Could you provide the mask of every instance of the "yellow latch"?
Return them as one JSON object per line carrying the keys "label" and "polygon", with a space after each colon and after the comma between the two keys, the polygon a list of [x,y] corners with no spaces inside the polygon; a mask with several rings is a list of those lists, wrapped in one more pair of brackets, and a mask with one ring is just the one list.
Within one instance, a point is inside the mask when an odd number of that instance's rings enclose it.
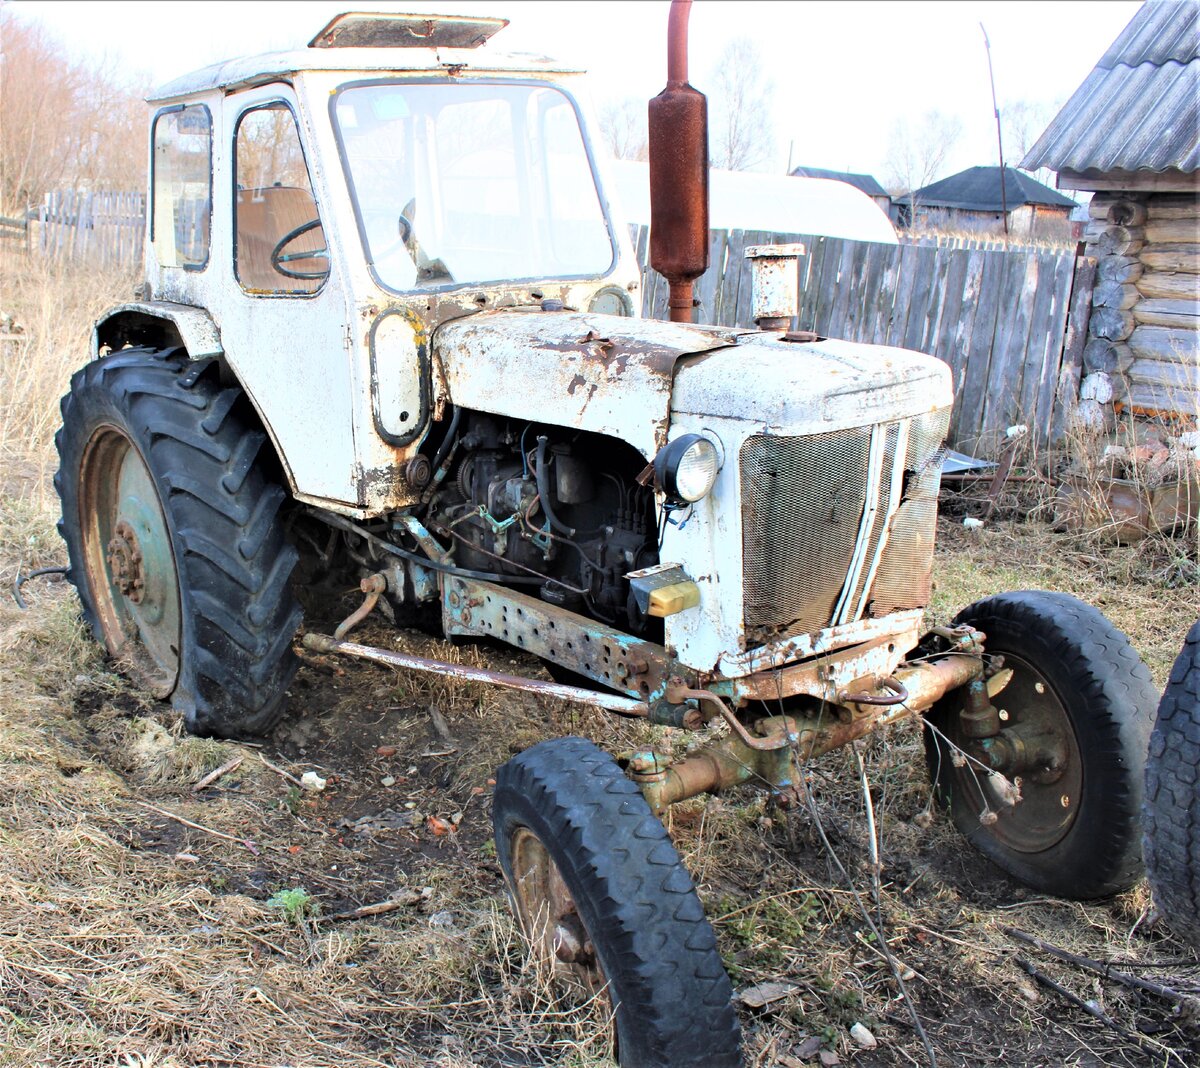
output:
{"label": "yellow latch", "polygon": [[700,599],[700,592],[697,584],[689,580],[674,583],[650,591],[649,596],[648,615],[655,617],[663,617],[676,614],[699,605]]}

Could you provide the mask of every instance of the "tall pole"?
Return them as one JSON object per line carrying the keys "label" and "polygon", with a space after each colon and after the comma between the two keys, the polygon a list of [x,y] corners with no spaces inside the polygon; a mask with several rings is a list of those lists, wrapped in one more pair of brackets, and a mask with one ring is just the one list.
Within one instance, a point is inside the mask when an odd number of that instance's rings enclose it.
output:
{"label": "tall pole", "polygon": [[1007,236],[1009,232],[1006,193],[1005,170],[1002,139],[1000,113],[997,104],[992,61],[990,50],[990,42],[984,25],[980,21],[980,27],[984,38],[988,61],[989,75],[997,133],[1000,173],[1000,184],[1004,231]]}

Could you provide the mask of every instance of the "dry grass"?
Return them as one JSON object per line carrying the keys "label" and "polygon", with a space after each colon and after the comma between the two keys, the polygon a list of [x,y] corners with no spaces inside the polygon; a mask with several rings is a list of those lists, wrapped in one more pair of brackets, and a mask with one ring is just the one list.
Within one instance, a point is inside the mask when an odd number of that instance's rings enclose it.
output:
{"label": "dry grass", "polygon": [[4,472],[2,489],[7,499],[29,500],[44,508],[52,508],[45,476],[51,461],[53,437],[59,421],[58,400],[65,392],[71,374],[88,356],[92,323],[106,307],[130,299],[137,271],[89,271],[67,261],[60,263],[19,255],[7,249],[0,253],[0,312],[12,315],[21,332],[19,340],[0,340],[0,467]]}
{"label": "dry grass", "polygon": [[[487,776],[507,755],[551,733],[582,733],[613,747],[683,745],[685,735],[437,679],[313,658],[297,678],[289,720],[265,748],[188,739],[170,712],[130,691],[80,629],[72,590],[58,582],[27,585],[30,611],[0,607],[0,1065],[187,1068],[195,1066],[602,1065],[604,1040],[595,1014],[557,1001],[525,955],[504,900],[489,840]],[[873,901],[860,782],[851,752],[832,754],[806,773],[815,811],[771,811],[752,793],[679,805],[668,816],[673,835],[699,886],[736,984],[784,979],[793,993],[744,1019],[752,1064],[792,1064],[805,1035],[866,1066],[928,1063],[854,895],[821,842],[818,823],[897,957],[914,973],[908,984],[943,1065],[1143,1065],[1148,1055],[1028,982],[1000,925],[1011,924],[1089,956],[1176,962],[1168,972],[1200,988],[1200,970],[1151,916],[1144,887],[1100,905],[1041,900],[999,876],[969,850],[930,805],[919,730],[902,726],[861,746],[881,836],[882,879]],[[973,533],[944,520],[934,615],[942,619],[979,596],[1004,588],[1063,587],[1099,605],[1129,633],[1160,681],[1195,609],[1195,589],[1178,585],[1154,547],[1103,548],[1032,523],[995,522]],[[57,395],[86,348],[88,318],[111,297],[87,275],[47,275],[14,283],[2,301],[27,327],[21,363],[0,362],[4,458],[28,473],[5,480],[0,518],[0,575],[62,561],[47,483]],[[1198,1039],[1158,1001],[1039,957],[1040,968],[1132,1029],[1157,1027],[1152,1040],[1194,1059]],[[511,652],[442,643],[370,622],[362,640],[513,670],[531,666]],[[420,902],[367,920],[330,920],[336,911],[427,886]],[[459,752],[433,757],[427,708],[436,704],[450,723]],[[331,782],[324,794],[304,796],[260,757],[296,775],[313,768]],[[267,904],[276,891],[304,888],[316,914],[290,916]],[[880,1040],[879,1050],[857,1053],[847,1035],[852,1023],[864,1022]],[[192,784],[239,753],[242,765],[198,795]],[[434,833],[422,820],[462,814],[454,833]],[[175,816],[241,841],[182,825]],[[1154,1063],[1183,1064],[1161,1050]]]}

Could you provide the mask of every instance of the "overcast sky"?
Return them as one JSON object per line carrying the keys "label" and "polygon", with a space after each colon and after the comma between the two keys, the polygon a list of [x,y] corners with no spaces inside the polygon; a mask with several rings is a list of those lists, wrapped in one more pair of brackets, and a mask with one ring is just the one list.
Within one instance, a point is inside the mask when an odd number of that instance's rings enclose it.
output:
{"label": "overcast sky", "polygon": [[[1072,93],[1139,7],[1137,2],[974,2],[801,2],[797,0],[695,0],[691,18],[691,82],[702,91],[727,39],[744,35],[759,45],[773,89],[772,102],[778,135],[773,170],[783,171],[790,154],[794,164],[884,174],[889,135],[898,121],[936,109],[960,117],[965,134],[948,170],[995,162],[995,132],[981,20],[990,38],[1000,108],[1019,100],[1060,104]],[[76,57],[112,64],[155,85],[218,60],[283,48],[303,47],[334,13],[366,9],[498,15],[512,20],[496,41],[507,50],[537,51],[588,69],[591,93],[596,102],[629,96],[647,100],[665,83],[666,0],[478,0],[468,3],[406,0],[402,3],[224,0],[155,2],[10,0],[9,11],[21,19],[41,21]]]}

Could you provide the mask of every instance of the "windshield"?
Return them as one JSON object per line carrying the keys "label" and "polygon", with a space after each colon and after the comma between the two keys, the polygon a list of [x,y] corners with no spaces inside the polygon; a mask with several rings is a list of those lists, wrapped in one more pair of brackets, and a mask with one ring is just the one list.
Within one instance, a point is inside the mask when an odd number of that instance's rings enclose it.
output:
{"label": "windshield", "polygon": [[382,285],[398,291],[455,284],[599,276],[612,267],[614,249],[573,104],[565,94],[549,86],[520,84],[388,82],[345,87],[335,97],[334,116],[367,257]]}

